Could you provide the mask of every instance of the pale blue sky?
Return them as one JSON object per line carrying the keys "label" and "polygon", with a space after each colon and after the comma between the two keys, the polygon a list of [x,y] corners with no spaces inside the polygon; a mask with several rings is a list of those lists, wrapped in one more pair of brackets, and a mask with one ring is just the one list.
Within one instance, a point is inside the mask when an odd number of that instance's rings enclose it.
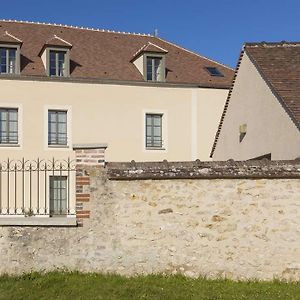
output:
{"label": "pale blue sky", "polygon": [[0,18],[58,23],[123,31],[151,33],[157,28],[159,32],[159,36],[177,44],[228,65],[234,67],[243,42],[248,41],[293,41],[300,40],[300,0],[218,0],[197,0],[186,1],[170,0],[154,0],[150,1],[122,0],[97,1],[93,0],[53,0],[49,1],[35,0],[16,0],[14,1],[1,1]]}

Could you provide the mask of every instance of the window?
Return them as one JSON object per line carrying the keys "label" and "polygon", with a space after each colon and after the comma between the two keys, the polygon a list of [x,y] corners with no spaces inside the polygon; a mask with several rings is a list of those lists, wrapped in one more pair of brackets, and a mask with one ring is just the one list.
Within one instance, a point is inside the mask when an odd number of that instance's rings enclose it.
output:
{"label": "window", "polygon": [[67,111],[55,110],[49,110],[48,113],[48,145],[60,145],[62,146],[67,145]]}
{"label": "window", "polygon": [[67,199],[68,195],[67,190],[67,176],[50,176],[50,215],[63,215],[67,214]]}
{"label": "window", "polygon": [[64,51],[49,50],[49,75],[52,76],[67,76],[68,74],[66,66],[66,52]]}
{"label": "window", "polygon": [[162,57],[150,56],[146,56],[146,77],[147,81],[164,81],[164,74],[163,59]]}
{"label": "window", "polygon": [[17,63],[16,64],[17,49],[15,48],[4,48],[0,47],[0,73],[3,74],[13,74],[17,73],[17,67],[16,69]]}
{"label": "window", "polygon": [[217,69],[219,68],[213,67],[207,67],[205,68],[211,76],[217,76],[221,77],[225,76]]}
{"label": "window", "polygon": [[18,109],[8,108],[0,108],[0,144],[18,144]]}
{"label": "window", "polygon": [[162,137],[162,119],[163,115],[161,114],[146,114],[146,148],[162,148],[163,144]]}

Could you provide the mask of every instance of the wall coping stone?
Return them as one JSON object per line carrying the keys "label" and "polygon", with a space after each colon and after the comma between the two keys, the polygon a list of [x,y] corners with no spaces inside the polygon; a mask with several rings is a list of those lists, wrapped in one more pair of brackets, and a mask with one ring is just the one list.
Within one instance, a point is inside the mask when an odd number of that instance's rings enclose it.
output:
{"label": "wall coping stone", "polygon": [[107,163],[107,172],[109,180],[145,180],[150,179],[154,180],[171,179],[300,179],[300,160],[298,159],[290,161],[271,161],[264,159],[263,160],[239,161],[235,161],[231,160],[227,161],[210,161],[202,162],[199,160],[187,162],[169,162],[165,160],[161,162],[137,162],[133,161],[129,162],[115,162]]}
{"label": "wall coping stone", "polygon": [[73,144],[73,148],[74,150],[79,149],[105,149],[109,146],[108,145],[107,143],[84,143],[82,144]]}

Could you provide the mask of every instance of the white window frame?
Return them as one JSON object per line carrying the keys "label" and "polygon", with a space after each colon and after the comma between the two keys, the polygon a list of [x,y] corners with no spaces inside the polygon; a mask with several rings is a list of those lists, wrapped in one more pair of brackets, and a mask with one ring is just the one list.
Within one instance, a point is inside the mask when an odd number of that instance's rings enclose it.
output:
{"label": "white window frame", "polygon": [[[53,150],[53,149],[57,150],[68,151],[71,149],[72,145],[72,110],[71,106],[51,105],[47,105],[44,109],[44,138],[45,150]],[[48,142],[48,114],[49,110],[64,111],[68,112],[67,113],[67,144],[65,145],[49,145]]]}
{"label": "white window frame", "polygon": [[[150,152],[159,153],[164,152],[162,153],[166,153],[168,148],[168,131],[167,124],[168,114],[166,110],[158,109],[145,109],[142,114],[143,122],[142,120],[143,127],[142,125],[143,135],[142,133],[143,140],[142,138],[143,144],[143,152],[149,153]],[[154,114],[161,115],[162,117],[162,146],[161,148],[151,147],[146,147],[146,115],[149,114]]]}
{"label": "white window frame", "polygon": [[0,144],[0,149],[2,148],[9,149],[20,150],[22,149],[23,141],[23,130],[22,132],[23,126],[23,108],[21,104],[15,103],[4,103],[0,102],[0,108],[9,109],[17,109],[18,113],[18,143],[16,144],[9,144],[11,143],[4,144]]}

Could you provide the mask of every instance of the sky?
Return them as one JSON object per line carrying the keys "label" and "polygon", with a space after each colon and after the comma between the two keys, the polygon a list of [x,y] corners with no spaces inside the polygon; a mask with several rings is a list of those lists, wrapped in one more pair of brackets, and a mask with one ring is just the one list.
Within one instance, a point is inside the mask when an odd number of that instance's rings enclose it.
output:
{"label": "sky", "polygon": [[300,0],[294,0],[185,0],[154,0],[148,1],[126,0],[110,0],[106,1],[98,0],[53,0],[49,1],[37,0],[21,0],[7,1],[1,0],[0,18],[63,24],[120,31],[146,33],[153,34],[156,28],[160,37],[195,52],[234,68],[242,46],[244,42],[279,41],[300,41]]}

